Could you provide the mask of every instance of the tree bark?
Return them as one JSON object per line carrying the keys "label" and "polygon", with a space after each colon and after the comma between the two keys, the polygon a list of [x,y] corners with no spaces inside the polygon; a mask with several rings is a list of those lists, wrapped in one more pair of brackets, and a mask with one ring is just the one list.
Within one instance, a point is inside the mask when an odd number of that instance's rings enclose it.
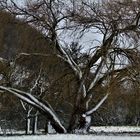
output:
{"label": "tree bark", "polygon": [[71,133],[87,133],[91,124],[91,116],[89,115],[90,116],[85,115],[85,112],[87,111],[83,111],[83,108],[79,108],[75,109],[75,110],[72,115],[70,122],[70,124],[68,128],[68,132]]}
{"label": "tree bark", "polygon": [[[71,118],[68,129],[68,132],[73,133],[87,133],[88,131],[88,129],[90,126],[91,121],[91,117],[86,115],[85,115],[88,109],[88,100],[85,101],[85,97],[81,96],[83,94],[81,94],[77,96],[77,99],[75,105],[74,110],[71,116]],[[81,97],[78,97],[79,96]]]}

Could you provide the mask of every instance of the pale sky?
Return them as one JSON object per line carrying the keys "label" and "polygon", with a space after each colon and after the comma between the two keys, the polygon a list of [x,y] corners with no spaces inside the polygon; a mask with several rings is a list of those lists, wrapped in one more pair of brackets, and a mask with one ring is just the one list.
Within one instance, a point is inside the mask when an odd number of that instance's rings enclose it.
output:
{"label": "pale sky", "polygon": [[[88,48],[90,48],[94,46],[98,46],[101,45],[99,41],[103,40],[102,39],[102,35],[101,34],[93,33],[93,32],[95,30],[89,31],[86,33],[84,35],[81,39],[79,43],[81,43],[79,44],[85,47],[86,50],[87,48],[88,45]],[[73,35],[71,36],[67,34],[61,34],[61,39],[68,43],[70,43],[74,40],[75,41],[79,40],[76,38],[78,37]],[[22,6],[26,0],[14,0],[15,2]]]}

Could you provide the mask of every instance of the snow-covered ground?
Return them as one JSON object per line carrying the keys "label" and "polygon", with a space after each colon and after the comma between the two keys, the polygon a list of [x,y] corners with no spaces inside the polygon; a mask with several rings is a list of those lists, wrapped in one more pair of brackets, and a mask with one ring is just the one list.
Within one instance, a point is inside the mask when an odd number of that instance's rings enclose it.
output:
{"label": "snow-covered ground", "polygon": [[[131,126],[95,126],[90,128],[90,132],[97,133],[103,133],[101,132],[108,133],[126,133],[124,132],[129,133],[139,133],[140,135],[140,125],[139,127]],[[23,134],[21,135],[25,134],[25,131],[23,131],[9,130],[10,129],[4,130],[6,131],[0,129],[0,134],[5,134],[3,133],[10,134]],[[41,134],[43,130],[41,130],[37,133],[40,134]],[[49,128],[49,132],[52,133],[52,129],[50,130]]]}
{"label": "snow-covered ground", "polygon": [[[93,134],[87,135],[83,135],[67,134],[68,135],[62,134],[64,135],[56,134],[43,135],[33,136],[24,136],[25,132],[23,131],[12,131],[12,134],[23,134],[20,136],[7,136],[9,137],[0,136],[0,140],[78,140],[76,139],[81,140],[140,140],[140,127],[133,127],[129,126],[125,127],[124,126],[120,127],[112,126],[102,126],[98,127],[91,127],[90,131],[94,133]],[[118,136],[110,135],[107,134],[111,133],[123,133],[125,132],[129,134],[130,133],[135,133],[139,134],[137,136],[123,135],[116,135]],[[9,133],[7,130],[7,134],[11,134],[10,130]],[[102,134],[103,131],[104,135],[101,135],[100,136],[100,132]],[[99,133],[99,135],[98,135],[95,134]]]}
{"label": "snow-covered ground", "polygon": [[90,128],[90,132],[94,132],[98,133],[102,132],[109,133],[119,133],[117,132],[124,133],[125,132],[130,133],[131,131],[131,133],[133,132],[138,133],[139,132],[140,134],[140,127],[128,126],[118,126],[120,127],[116,126],[99,126],[95,127],[92,127]]}
{"label": "snow-covered ground", "polygon": [[12,137],[0,137],[0,140],[140,140],[140,137],[136,136],[102,136],[86,135],[45,135],[41,136],[18,136],[14,137],[16,136]]}

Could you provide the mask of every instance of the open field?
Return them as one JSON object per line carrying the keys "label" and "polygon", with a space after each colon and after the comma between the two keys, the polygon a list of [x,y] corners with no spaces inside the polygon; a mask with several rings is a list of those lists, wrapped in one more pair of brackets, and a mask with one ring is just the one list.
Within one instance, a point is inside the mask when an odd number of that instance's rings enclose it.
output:
{"label": "open field", "polygon": [[[132,126],[95,126],[90,128],[90,133],[96,134],[99,133],[136,133],[140,134],[140,127]],[[13,130],[7,129],[4,130],[0,129],[0,133],[1,135],[5,133],[8,134],[12,135],[12,134],[16,135],[14,134],[24,135],[25,133],[25,131],[18,131],[11,129]],[[42,134],[43,130],[39,130],[37,134]],[[49,128],[49,134],[53,133],[52,132],[51,128],[50,130]]]}
{"label": "open field", "polygon": [[140,127],[130,126],[98,126],[94,127],[91,127],[90,130],[91,133],[130,133],[131,134],[136,133],[140,134]]}
{"label": "open field", "polygon": [[[67,134],[55,134],[41,135],[40,131],[39,133],[38,131],[38,135],[23,135],[26,133],[23,131],[14,131],[9,132],[7,130],[7,133],[4,137],[2,133],[1,132],[0,140],[48,140],[78,140],[76,139],[83,140],[140,140],[140,127],[135,127],[129,126],[125,127],[123,126],[119,127],[113,126],[102,126],[98,127],[91,127],[90,132],[93,134],[85,135]],[[11,135],[11,132],[13,133]]]}
{"label": "open field", "polygon": [[103,136],[87,135],[45,135],[41,136],[42,135],[38,136],[14,136],[4,137],[0,137],[0,140],[140,140],[140,137],[138,136]]}

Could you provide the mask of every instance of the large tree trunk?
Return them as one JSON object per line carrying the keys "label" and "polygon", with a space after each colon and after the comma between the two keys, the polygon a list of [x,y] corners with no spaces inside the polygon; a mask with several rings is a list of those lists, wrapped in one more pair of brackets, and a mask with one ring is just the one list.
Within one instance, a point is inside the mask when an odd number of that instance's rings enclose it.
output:
{"label": "large tree trunk", "polygon": [[90,100],[90,96],[88,96],[89,94],[85,97],[87,98],[84,98],[82,102],[79,105],[81,106],[76,106],[73,114],[72,115],[70,123],[68,130],[68,132],[72,132],[87,133],[90,127],[91,123],[91,115],[105,102],[108,97],[110,93],[108,93],[102,98],[101,99],[98,103],[97,103],[95,107],[94,107],[89,110],[88,109],[88,104]]}
{"label": "large tree trunk", "polygon": [[89,116],[85,115],[85,111],[86,112],[85,110],[84,112],[82,107],[80,108],[76,108],[72,114],[70,122],[68,129],[68,132],[73,133],[87,133],[91,124],[91,116]]}
{"label": "large tree trunk", "polygon": [[68,129],[68,132],[73,133],[87,133],[91,123],[91,117],[86,115],[86,113],[88,109],[88,104],[89,100],[85,100],[85,97],[84,96],[80,96],[84,94],[79,94],[76,99],[74,109],[72,114],[71,117]]}

